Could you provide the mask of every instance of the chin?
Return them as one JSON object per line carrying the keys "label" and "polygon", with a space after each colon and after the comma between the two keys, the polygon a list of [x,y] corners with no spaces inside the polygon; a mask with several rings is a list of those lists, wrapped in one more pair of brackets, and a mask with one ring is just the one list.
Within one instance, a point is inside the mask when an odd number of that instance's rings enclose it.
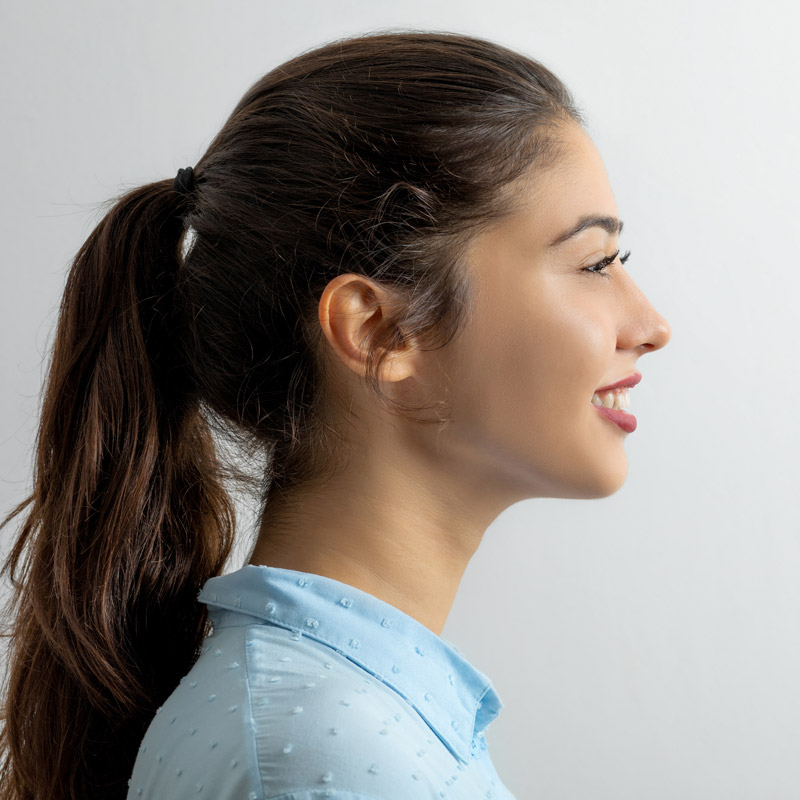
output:
{"label": "chin", "polygon": [[569,483],[550,481],[548,486],[544,487],[540,484],[536,490],[528,494],[528,498],[543,497],[566,499],[601,499],[615,494],[624,484],[627,474],[627,461],[624,470],[605,470],[601,473],[587,473],[580,476],[573,476]]}
{"label": "chin", "polygon": [[624,467],[613,469],[605,469],[600,473],[587,474],[582,476],[583,480],[579,484],[574,484],[560,497],[578,499],[600,499],[611,496],[621,489],[627,477],[628,469],[627,461],[624,461]]}
{"label": "chin", "polygon": [[628,470],[626,461],[625,469],[620,472],[614,471],[606,472],[602,477],[600,481],[594,488],[594,493],[590,496],[593,498],[602,498],[610,496],[614,494],[621,489],[625,482]]}

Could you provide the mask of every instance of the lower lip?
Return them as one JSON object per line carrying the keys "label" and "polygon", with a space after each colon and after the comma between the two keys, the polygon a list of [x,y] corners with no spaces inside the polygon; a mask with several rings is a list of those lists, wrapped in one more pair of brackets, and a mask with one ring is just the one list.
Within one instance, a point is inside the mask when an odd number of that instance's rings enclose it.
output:
{"label": "lower lip", "polygon": [[592,404],[596,411],[602,416],[615,423],[621,428],[628,433],[632,432],[636,429],[637,423],[635,416],[629,413],[614,410],[601,406],[596,406]]}

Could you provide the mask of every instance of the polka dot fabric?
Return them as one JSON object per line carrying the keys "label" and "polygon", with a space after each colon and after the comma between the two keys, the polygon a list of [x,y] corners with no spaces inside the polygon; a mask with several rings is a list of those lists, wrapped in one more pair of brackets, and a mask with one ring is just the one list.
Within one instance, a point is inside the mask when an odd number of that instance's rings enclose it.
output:
{"label": "polka dot fabric", "polygon": [[457,648],[405,613],[367,593],[325,576],[272,567],[247,565],[238,571],[208,580],[197,599],[208,606],[213,632],[205,641],[199,659],[155,715],[141,744],[129,784],[128,800],[181,800],[185,798],[242,800],[514,800],[493,767],[483,732],[503,706],[489,679],[467,662]]}

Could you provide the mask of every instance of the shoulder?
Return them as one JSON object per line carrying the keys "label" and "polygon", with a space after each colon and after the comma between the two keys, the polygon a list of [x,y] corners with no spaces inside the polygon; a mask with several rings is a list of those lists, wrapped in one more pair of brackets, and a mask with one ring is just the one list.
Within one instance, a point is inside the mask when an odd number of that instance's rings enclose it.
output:
{"label": "shoulder", "polygon": [[432,779],[432,763],[440,763],[434,756],[450,755],[427,724],[404,699],[383,682],[332,649],[304,640],[276,640],[271,629],[254,627],[249,630],[248,671],[257,757],[265,799],[295,800],[291,789],[302,787],[335,797],[402,799],[420,795],[423,785]]}
{"label": "shoulder", "polygon": [[243,629],[231,627],[217,633],[204,644],[201,656],[158,711],[149,726],[140,746],[129,785],[128,798],[134,800],[140,797],[165,800],[177,800],[184,797],[209,796],[219,800],[234,798],[241,800],[260,800],[261,794],[249,706],[245,659]]}
{"label": "shoulder", "polygon": [[205,643],[200,658],[156,714],[140,747],[130,784],[128,800],[144,797],[165,800],[202,796],[223,800],[316,800],[332,796],[341,800],[402,800],[422,796],[452,767],[450,753],[415,709],[382,681],[334,650],[274,626],[252,625],[220,628]]}

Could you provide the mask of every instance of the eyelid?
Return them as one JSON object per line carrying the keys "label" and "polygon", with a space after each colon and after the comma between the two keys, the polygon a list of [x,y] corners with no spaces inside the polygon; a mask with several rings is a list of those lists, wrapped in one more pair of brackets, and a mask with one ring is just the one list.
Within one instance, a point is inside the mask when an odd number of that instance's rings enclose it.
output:
{"label": "eyelid", "polygon": [[620,250],[618,248],[612,255],[604,257],[592,263],[586,266],[595,270],[602,268],[611,264],[616,259],[619,254]]}
{"label": "eyelid", "polygon": [[[605,270],[618,258],[620,251],[618,248],[615,253],[583,268],[582,271],[588,272],[593,274],[606,275]],[[620,257],[621,264],[625,263],[631,255],[631,251],[630,250]]]}

